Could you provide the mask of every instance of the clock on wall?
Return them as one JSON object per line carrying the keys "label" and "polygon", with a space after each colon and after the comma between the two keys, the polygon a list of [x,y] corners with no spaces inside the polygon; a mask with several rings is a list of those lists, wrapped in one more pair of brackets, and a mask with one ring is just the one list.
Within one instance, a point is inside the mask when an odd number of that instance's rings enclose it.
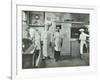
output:
{"label": "clock on wall", "polygon": [[40,19],[40,15],[39,14],[35,14],[34,17],[37,21],[38,20]]}

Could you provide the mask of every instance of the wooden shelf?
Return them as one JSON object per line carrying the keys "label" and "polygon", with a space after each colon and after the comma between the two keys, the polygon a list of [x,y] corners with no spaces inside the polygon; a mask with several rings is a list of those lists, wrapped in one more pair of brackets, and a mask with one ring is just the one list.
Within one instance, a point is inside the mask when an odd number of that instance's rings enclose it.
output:
{"label": "wooden shelf", "polygon": [[29,24],[30,27],[44,27],[46,25],[39,25],[33,24]]}

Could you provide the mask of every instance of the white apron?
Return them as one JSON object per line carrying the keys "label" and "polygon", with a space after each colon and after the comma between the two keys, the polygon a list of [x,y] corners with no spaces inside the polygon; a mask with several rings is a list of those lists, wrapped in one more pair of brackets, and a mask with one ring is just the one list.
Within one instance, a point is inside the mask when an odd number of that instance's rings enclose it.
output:
{"label": "white apron", "polygon": [[61,51],[61,40],[62,38],[60,32],[55,32],[54,36],[55,44],[55,50],[57,51]]}

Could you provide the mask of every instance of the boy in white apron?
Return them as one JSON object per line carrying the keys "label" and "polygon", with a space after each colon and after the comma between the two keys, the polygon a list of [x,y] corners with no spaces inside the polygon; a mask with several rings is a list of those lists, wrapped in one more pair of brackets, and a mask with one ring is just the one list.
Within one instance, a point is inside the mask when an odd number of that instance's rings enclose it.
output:
{"label": "boy in white apron", "polygon": [[54,39],[55,45],[54,50],[55,48],[54,55],[55,61],[56,61],[60,60],[60,56],[62,45],[63,40],[60,32],[60,27],[59,26],[55,28],[57,28],[57,29],[55,33],[54,34]]}

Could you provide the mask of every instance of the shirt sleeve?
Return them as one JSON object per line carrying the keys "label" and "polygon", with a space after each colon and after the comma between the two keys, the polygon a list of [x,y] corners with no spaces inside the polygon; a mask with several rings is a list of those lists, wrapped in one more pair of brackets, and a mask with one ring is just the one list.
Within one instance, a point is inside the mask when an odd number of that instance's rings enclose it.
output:
{"label": "shirt sleeve", "polygon": [[89,37],[88,33],[87,35],[86,33],[86,37]]}

